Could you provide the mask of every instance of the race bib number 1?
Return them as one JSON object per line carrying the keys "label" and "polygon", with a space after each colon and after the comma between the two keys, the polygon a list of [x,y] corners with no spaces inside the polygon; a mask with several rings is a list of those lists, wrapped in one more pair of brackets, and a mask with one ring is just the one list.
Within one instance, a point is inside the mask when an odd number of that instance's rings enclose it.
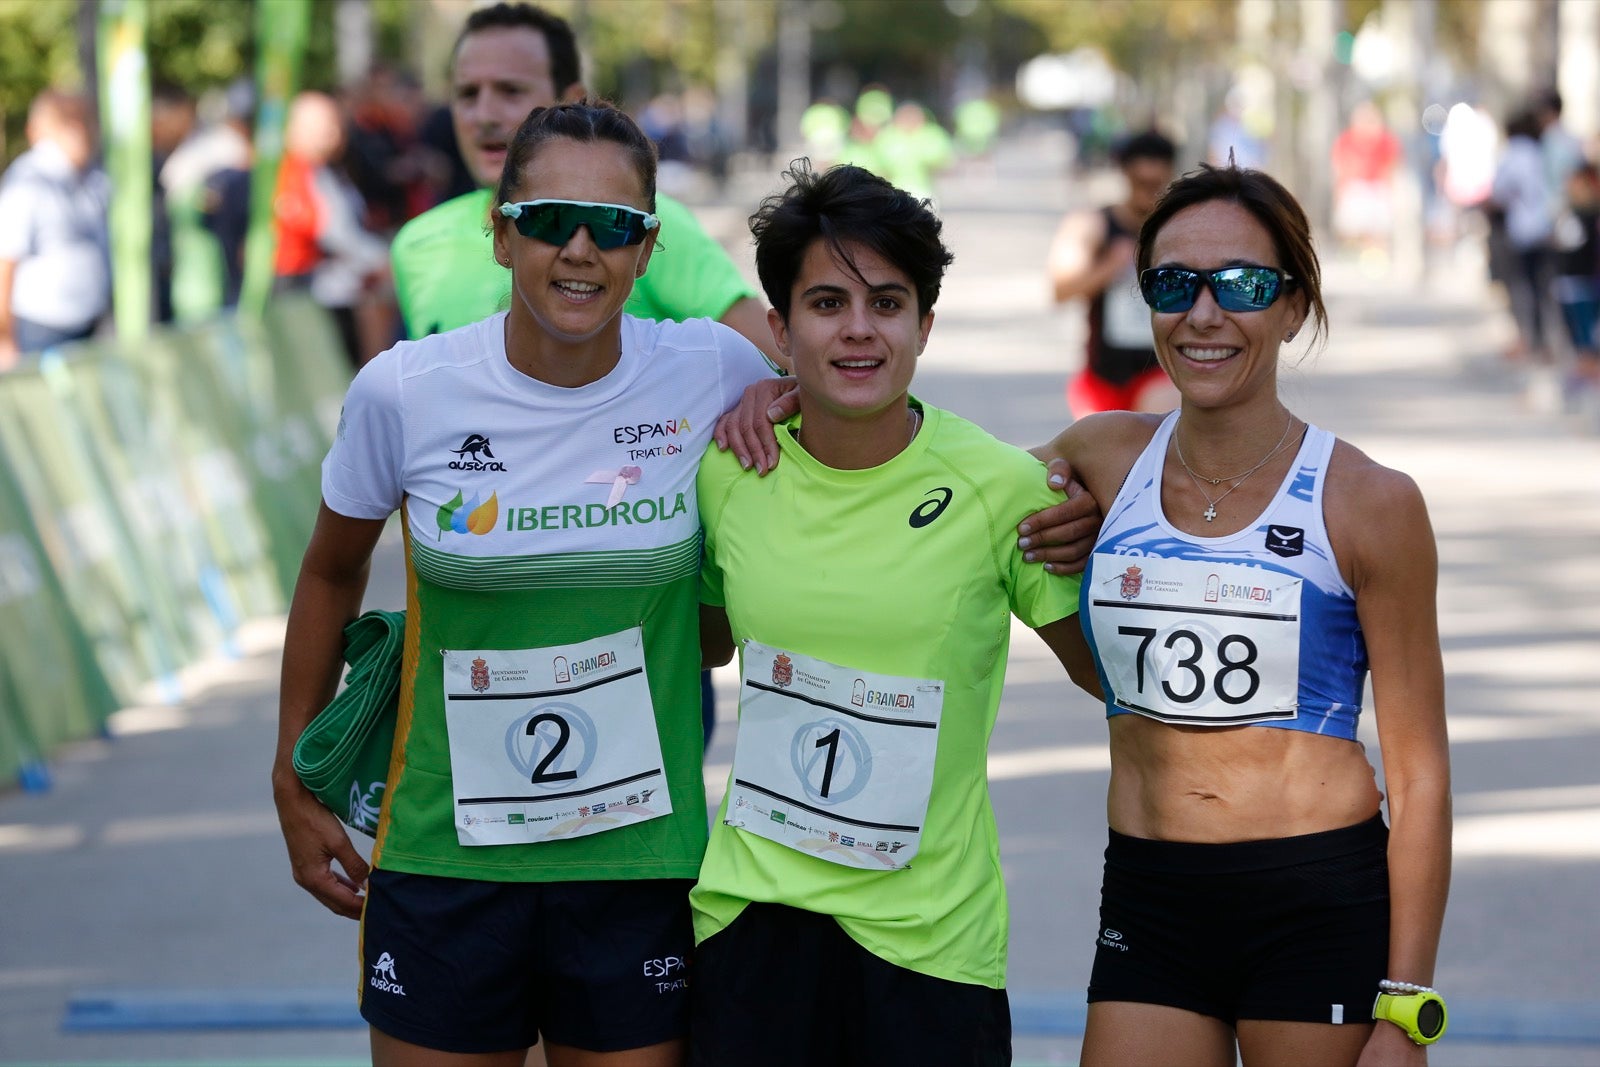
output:
{"label": "race bib number 1", "polygon": [[660,817],[672,811],[643,657],[642,628],[636,628],[573,645],[521,650],[444,651],[444,691],[458,839],[463,846],[538,842],[586,836]]}
{"label": "race bib number 1", "polygon": [[750,642],[744,646],[739,730],[725,819],[727,824],[839,865],[875,870],[905,868],[917,853],[931,791],[944,689],[941,681],[874,674]]}

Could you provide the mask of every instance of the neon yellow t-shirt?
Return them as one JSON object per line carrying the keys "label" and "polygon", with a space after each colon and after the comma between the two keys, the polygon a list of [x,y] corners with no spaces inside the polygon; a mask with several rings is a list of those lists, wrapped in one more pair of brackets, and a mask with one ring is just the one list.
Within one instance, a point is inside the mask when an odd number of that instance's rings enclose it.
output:
{"label": "neon yellow t-shirt", "polygon": [[[492,189],[471,192],[437,206],[409,221],[396,235],[391,247],[392,271],[398,302],[411,339],[454,329],[509,308],[510,272],[495,262],[488,228]],[[756,295],[726,252],[703,228],[683,204],[658,194],[656,213],[661,221],[661,235],[645,275],[637,281],[623,312],[639,318],[679,321],[700,317],[719,319],[738,300]]]}
{"label": "neon yellow t-shirt", "polygon": [[897,870],[865,870],[830,862],[726,825],[726,800],[719,811],[697,885],[691,894],[697,942],[729,925],[750,901],[774,902],[833,916],[858,943],[889,963],[949,980],[1002,988],[1005,981],[1008,923],[997,833],[987,788],[987,746],[1001,696],[1013,613],[1035,628],[1075,614],[1080,582],[1024,563],[1016,545],[1016,523],[1060,498],[1048,489],[1040,462],[953,414],[925,406],[924,427],[906,450],[878,468],[856,471],[835,470],[818,462],[793,439],[798,420],[778,429],[782,460],[765,479],[741,469],[732,454],[710,449],[702,460],[697,485],[706,541],[700,599],[726,607],[734,636],[864,671],[942,681],[945,687],[930,796],[918,852],[910,866]]}

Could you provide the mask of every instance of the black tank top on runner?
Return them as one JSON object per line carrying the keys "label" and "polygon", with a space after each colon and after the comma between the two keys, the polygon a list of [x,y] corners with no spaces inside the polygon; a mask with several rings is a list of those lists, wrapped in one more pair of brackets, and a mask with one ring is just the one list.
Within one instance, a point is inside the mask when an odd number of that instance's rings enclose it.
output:
{"label": "black tank top on runner", "polygon": [[[1159,366],[1152,344],[1148,341],[1142,345],[1119,344],[1118,328],[1108,321],[1108,301],[1123,301],[1124,317],[1132,310],[1126,302],[1139,300],[1136,277],[1131,267],[1128,272],[1114,280],[1107,288],[1093,297],[1088,306],[1087,364],[1089,372],[1112,384],[1121,385]],[[1100,209],[1106,224],[1106,235],[1097,256],[1119,237],[1137,238],[1137,234],[1131,232],[1121,225],[1110,207]]]}

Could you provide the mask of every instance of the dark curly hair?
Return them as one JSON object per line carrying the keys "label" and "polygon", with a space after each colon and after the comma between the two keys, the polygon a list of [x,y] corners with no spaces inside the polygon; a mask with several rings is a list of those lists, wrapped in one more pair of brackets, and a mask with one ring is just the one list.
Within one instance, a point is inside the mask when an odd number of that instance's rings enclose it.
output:
{"label": "dark curly hair", "polygon": [[870,172],[854,165],[837,165],[819,174],[812,170],[808,158],[794,161],[784,175],[791,183],[784,192],[766,198],[748,223],[755,240],[757,273],[768,300],[786,322],[789,316],[793,288],[807,250],[815,240],[823,239],[850,270],[861,276],[842,246],[847,242],[859,243],[909,275],[916,291],[919,318],[931,311],[938,297],[944,272],[954,258],[941,240],[942,223],[925,201],[917,198]]}

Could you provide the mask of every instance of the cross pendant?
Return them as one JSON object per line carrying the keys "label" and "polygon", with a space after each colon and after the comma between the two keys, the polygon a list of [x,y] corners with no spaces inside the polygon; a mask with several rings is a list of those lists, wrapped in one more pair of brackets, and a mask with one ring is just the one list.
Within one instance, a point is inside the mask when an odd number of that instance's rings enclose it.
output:
{"label": "cross pendant", "polygon": [[1203,516],[1207,522],[1213,521],[1217,514],[1213,505],[1209,505],[1203,514]]}

